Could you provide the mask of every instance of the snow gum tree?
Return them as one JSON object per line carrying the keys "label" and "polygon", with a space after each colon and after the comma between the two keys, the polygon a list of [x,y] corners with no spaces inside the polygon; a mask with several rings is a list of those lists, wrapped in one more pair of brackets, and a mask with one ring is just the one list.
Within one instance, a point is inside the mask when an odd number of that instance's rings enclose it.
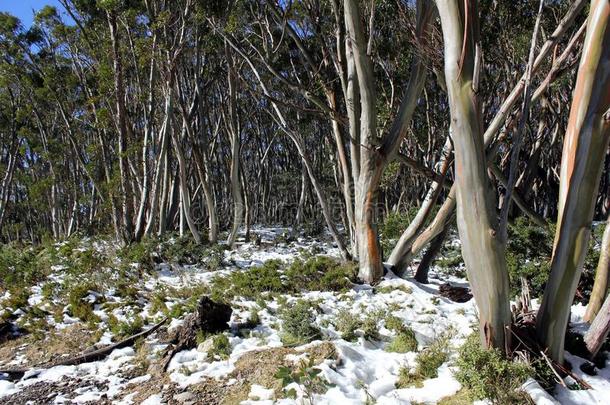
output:
{"label": "snow gum tree", "polygon": [[561,165],[561,176],[558,206],[559,210],[552,262],[551,272],[538,315],[537,328],[540,340],[547,347],[552,358],[560,363],[563,359],[565,330],[570,316],[570,308],[582,270],[590,236],[591,223],[605,155],[610,138],[610,28],[608,24],[610,13],[610,3],[606,0],[593,0],[591,4],[586,36],[575,85],[569,119],[564,141]]}
{"label": "snow gum tree", "polygon": [[497,219],[494,203],[494,196],[488,179],[479,100],[476,95],[481,55],[479,45],[478,10],[476,1],[438,0],[437,4],[443,32],[445,73],[451,116],[451,128],[455,150],[457,221],[462,247],[462,253],[467,269],[468,277],[479,311],[481,337],[487,347],[505,348],[510,339],[511,318],[508,295],[509,291],[508,274],[504,255],[505,247],[497,234]]}

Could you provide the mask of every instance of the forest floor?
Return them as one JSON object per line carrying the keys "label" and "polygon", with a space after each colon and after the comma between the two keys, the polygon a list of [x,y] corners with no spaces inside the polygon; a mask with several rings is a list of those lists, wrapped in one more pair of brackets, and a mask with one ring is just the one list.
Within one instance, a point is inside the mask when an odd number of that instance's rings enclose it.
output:
{"label": "forest floor", "polygon": [[[310,287],[292,291],[272,278],[279,273],[286,284],[299,268],[284,278],[284,270],[297,259],[306,264],[318,256],[338,257],[338,252],[327,239],[298,238],[286,241],[286,228],[255,228],[260,240],[254,243],[240,241],[234,249],[210,255],[209,262],[192,265],[157,263],[144,271],[138,263],[126,263],[109,242],[83,239],[75,246],[55,245],[60,259],[71,254],[70,249],[81,253],[80,259],[54,265],[45,279],[29,289],[21,300],[7,292],[0,296],[0,312],[13,328],[3,343],[0,339],[0,370],[23,368],[28,370],[16,381],[0,374],[0,404],[84,403],[150,404],[283,404],[304,403],[327,404],[398,404],[421,403],[460,404],[473,403],[456,377],[458,350],[477,327],[475,300],[459,303],[439,295],[439,287],[446,283],[459,287],[468,287],[467,281],[445,270],[433,267],[429,285],[401,279],[389,273],[374,287],[315,278],[302,281]],[[176,352],[164,373],[161,359],[171,337],[201,294],[228,298],[233,311],[227,333],[198,337],[198,347]],[[593,377],[581,371],[582,358],[567,354],[575,375],[593,387],[585,391],[568,376],[565,386],[557,385],[552,396],[561,404],[603,404],[610,398],[610,361]],[[52,366],[54,362],[79,354],[92,347],[103,347],[153,325],[166,317],[171,319],[155,332],[129,346],[115,350],[102,360],[67,366]],[[69,266],[95,256],[96,252],[112,259],[113,264],[85,274],[71,272]],[[583,305],[573,306],[572,327],[582,329]],[[540,396],[536,403],[555,403]],[[82,291],[65,290],[77,284]]]}

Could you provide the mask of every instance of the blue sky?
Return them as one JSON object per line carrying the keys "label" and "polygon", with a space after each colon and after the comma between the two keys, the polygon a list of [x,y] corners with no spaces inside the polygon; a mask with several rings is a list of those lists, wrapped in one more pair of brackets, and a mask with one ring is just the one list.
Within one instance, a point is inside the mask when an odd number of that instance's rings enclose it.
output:
{"label": "blue sky", "polygon": [[26,28],[32,24],[33,16],[33,10],[38,11],[46,5],[51,5],[57,7],[61,15],[63,9],[58,0],[0,0],[0,12],[7,12],[18,17]]}

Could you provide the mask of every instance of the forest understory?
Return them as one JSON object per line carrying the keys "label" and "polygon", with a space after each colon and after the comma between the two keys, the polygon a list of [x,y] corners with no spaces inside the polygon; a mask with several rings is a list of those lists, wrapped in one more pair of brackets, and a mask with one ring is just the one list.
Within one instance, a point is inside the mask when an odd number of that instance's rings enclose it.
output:
{"label": "forest understory", "polygon": [[227,404],[608,404],[610,396],[610,39],[610,0],[22,0],[0,2],[0,403]]}
{"label": "forest understory", "polygon": [[[32,251],[2,248],[2,265],[14,264],[23,273],[0,295],[0,373],[0,402],[10,404],[39,403],[190,404],[361,404],[436,403],[440,404],[501,403],[556,403],[540,388],[544,386],[560,404],[604,403],[610,393],[610,363],[604,350],[592,364],[583,353],[577,337],[588,328],[583,321],[585,307],[579,301],[572,306],[570,328],[573,344],[568,340],[566,358],[573,370],[559,381],[545,363],[512,363],[478,348],[477,311],[466,281],[459,240],[453,232],[431,269],[428,284],[398,278],[389,271],[375,286],[355,283],[355,265],[341,263],[339,253],[327,236],[288,238],[290,229],[255,227],[250,243],[241,234],[234,250],[216,246],[196,247],[189,237],[144,242],[123,249],[106,239],[76,237]],[[204,295],[231,306],[230,318],[224,329],[213,333],[197,330],[193,345],[167,356],[173,337]],[[519,256],[523,263],[540,259],[548,240],[537,226],[522,223],[511,232],[520,233],[519,249],[508,253]],[[154,332],[107,353],[103,358],[74,365],[54,365],[92,350],[106,347],[162,323]],[[532,284],[532,310],[536,309],[542,284]],[[517,279],[528,274],[527,266],[521,266],[511,275]],[[591,263],[598,256],[599,240],[590,246]],[[592,285],[579,285],[583,300]],[[390,237],[394,223],[384,228]],[[19,375],[5,374],[11,370],[24,372]]]}

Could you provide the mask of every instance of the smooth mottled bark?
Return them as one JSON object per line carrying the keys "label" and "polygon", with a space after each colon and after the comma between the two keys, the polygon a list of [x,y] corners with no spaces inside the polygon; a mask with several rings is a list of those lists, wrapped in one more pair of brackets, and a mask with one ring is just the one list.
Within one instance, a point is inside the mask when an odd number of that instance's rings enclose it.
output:
{"label": "smooth mottled bark", "polygon": [[[344,5],[344,12],[346,31],[349,38],[347,49],[348,69],[348,99],[358,97],[359,124],[356,129],[357,116],[353,111],[350,120],[350,128],[358,135],[351,138],[359,140],[358,163],[357,176],[354,180],[355,188],[355,215],[356,239],[359,267],[359,279],[368,283],[377,282],[383,274],[382,258],[377,227],[379,182],[386,165],[392,160],[405,136],[425,82],[426,74],[425,58],[421,53],[415,52],[406,91],[397,114],[388,133],[381,138],[378,133],[375,89],[372,62],[370,54],[371,42],[366,40],[359,4],[354,0],[345,0]],[[427,1],[419,0],[417,4],[416,40],[422,43],[427,35],[434,14],[432,4]],[[369,24],[373,26],[373,16]]]}
{"label": "smooth mottled bark", "polygon": [[591,358],[595,357],[604,343],[610,331],[610,296],[606,298],[606,299],[592,323],[589,329],[584,336],[584,341],[588,351],[589,351]]}
{"label": "smooth mottled bark", "polygon": [[510,340],[509,328],[511,323],[508,274],[504,257],[505,247],[498,238],[494,197],[488,179],[479,101],[476,94],[480,60],[478,14],[477,1],[464,2],[457,0],[437,0],[444,40],[445,73],[451,116],[451,123],[455,152],[457,221],[468,277],[479,311],[481,339],[485,347],[494,347],[505,350]]}
{"label": "smooth mottled bark", "polygon": [[550,275],[538,314],[537,331],[541,343],[548,348],[550,357],[559,363],[563,362],[565,332],[569,318],[572,301],[582,270],[590,236],[591,223],[605,155],[610,137],[610,28],[608,24],[610,12],[610,3],[606,0],[592,0],[586,35],[578,72],[562,154],[557,228]]}
{"label": "smooth mottled bark", "polygon": [[594,284],[584,318],[586,322],[591,323],[595,318],[601,307],[608,292],[608,288],[610,280],[610,215],[606,224],[600,248],[600,256],[597,267]]}

